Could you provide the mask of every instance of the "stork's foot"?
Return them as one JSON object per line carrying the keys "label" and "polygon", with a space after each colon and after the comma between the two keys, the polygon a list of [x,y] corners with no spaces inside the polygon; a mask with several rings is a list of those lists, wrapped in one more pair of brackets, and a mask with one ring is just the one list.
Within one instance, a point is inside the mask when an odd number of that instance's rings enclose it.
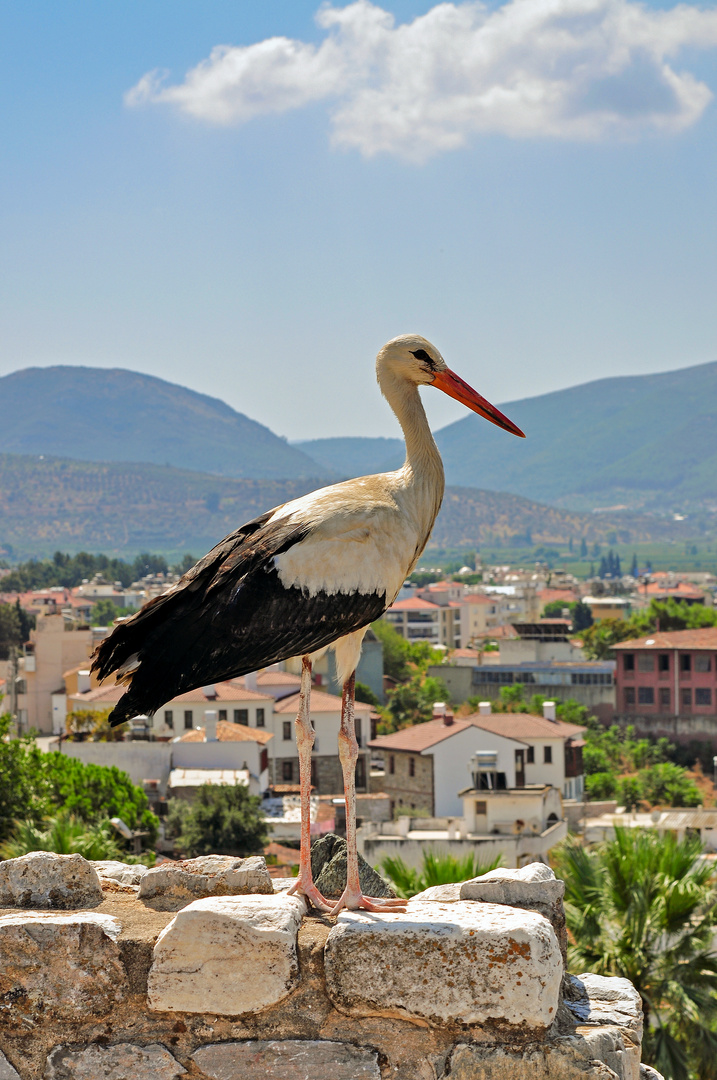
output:
{"label": "stork's foot", "polygon": [[304,879],[300,873],[295,883],[287,891],[287,895],[297,894],[301,896],[319,910],[323,912],[330,912],[332,908],[332,902],[327,901],[310,878],[309,880]]}
{"label": "stork's foot", "polygon": [[370,897],[357,890],[347,887],[337,902],[330,910],[329,914],[336,915],[345,908],[349,910],[356,910],[361,909],[373,912],[394,913],[399,913],[406,910],[407,900],[399,898]]}

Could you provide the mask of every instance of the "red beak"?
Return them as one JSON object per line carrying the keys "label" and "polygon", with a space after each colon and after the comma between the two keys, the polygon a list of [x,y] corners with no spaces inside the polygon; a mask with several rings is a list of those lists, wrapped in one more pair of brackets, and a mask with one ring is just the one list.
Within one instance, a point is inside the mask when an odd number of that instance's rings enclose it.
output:
{"label": "red beak", "polygon": [[521,438],[526,437],[523,431],[514,424],[494,406],[472,388],[450,369],[437,373],[431,385],[435,386],[451,397],[459,401],[473,411],[496,425]]}

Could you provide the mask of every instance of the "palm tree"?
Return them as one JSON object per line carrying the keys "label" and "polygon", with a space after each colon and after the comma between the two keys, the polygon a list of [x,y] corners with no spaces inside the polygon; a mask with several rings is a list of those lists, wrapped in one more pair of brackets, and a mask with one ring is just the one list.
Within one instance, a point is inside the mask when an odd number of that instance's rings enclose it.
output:
{"label": "palm tree", "polygon": [[40,825],[27,821],[16,822],[11,837],[0,845],[0,859],[10,859],[35,851],[47,851],[63,854],[79,853],[89,860],[117,859],[126,861],[126,857],[115,839],[113,829],[109,821],[89,824],[65,813],[60,813],[55,817],[47,820]]}
{"label": "palm tree", "polygon": [[461,858],[450,854],[438,855],[429,850],[423,853],[421,870],[409,867],[400,856],[384,856],[380,864],[381,870],[388,879],[398,896],[408,898],[432,886],[466,881],[479,876],[501,865],[503,858],[499,855],[491,860],[481,861],[477,854],[470,852]]}
{"label": "palm tree", "polygon": [[713,945],[717,920],[717,891],[712,868],[702,857],[702,847],[698,836],[679,841],[671,834],[616,827],[615,839],[588,851],[577,839],[568,840],[556,854],[555,872],[565,880],[566,919],[572,942],[568,957],[570,970],[628,977],[641,995],[645,1021],[644,1057],[670,1080],[717,1079],[717,960]]}

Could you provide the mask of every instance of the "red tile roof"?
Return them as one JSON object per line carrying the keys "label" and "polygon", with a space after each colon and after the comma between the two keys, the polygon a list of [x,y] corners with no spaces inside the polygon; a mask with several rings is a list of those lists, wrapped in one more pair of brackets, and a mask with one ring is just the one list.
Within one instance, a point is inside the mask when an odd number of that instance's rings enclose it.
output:
{"label": "red tile roof", "polygon": [[384,736],[380,736],[368,743],[371,748],[402,751],[410,751],[419,753],[459,733],[467,730],[473,726],[468,720],[456,720],[450,725],[444,724],[442,720],[434,720],[418,724]]}
{"label": "red tile roof", "polygon": [[[264,729],[251,728],[245,725],[236,724],[225,721],[217,721],[217,740],[221,742],[251,741],[264,745],[272,738],[274,734]],[[186,742],[204,742],[204,728],[199,727],[191,730],[182,735],[179,741]]]}
{"label": "red tile roof", "polygon": [[656,631],[643,637],[620,642],[613,647],[617,650],[650,648],[663,649],[717,649],[717,627],[707,627],[699,629],[690,629],[678,631],[660,632]]}
{"label": "red tile roof", "polygon": [[[209,707],[218,702],[247,702],[251,701],[264,702],[275,700],[268,695],[246,690],[240,680],[225,681],[214,685],[215,697],[209,697],[206,693],[208,687],[196,689],[174,697],[171,702],[184,703],[197,703],[204,704]],[[123,686],[112,685],[100,687],[81,694],[72,695],[74,700],[85,702],[104,702],[113,704],[117,702],[125,690]]]}
{"label": "red tile roof", "polygon": [[[310,709],[311,713],[340,713],[342,700],[339,696],[330,694],[314,688],[311,692],[311,702]],[[299,706],[300,695],[296,693],[283,698],[274,705],[274,714],[289,714],[296,716]],[[357,701],[355,707],[357,713],[363,714],[372,712],[372,706]]]}
{"label": "red tile roof", "polygon": [[416,597],[412,597],[394,603],[389,609],[391,611],[428,610],[436,611],[440,609],[440,605]]}
{"label": "red tile roof", "polygon": [[551,721],[542,716],[524,713],[493,713],[488,715],[473,714],[465,719],[477,727],[508,738],[522,740],[533,738],[542,738],[557,737],[568,738],[576,736],[587,729],[583,727],[559,721]]}

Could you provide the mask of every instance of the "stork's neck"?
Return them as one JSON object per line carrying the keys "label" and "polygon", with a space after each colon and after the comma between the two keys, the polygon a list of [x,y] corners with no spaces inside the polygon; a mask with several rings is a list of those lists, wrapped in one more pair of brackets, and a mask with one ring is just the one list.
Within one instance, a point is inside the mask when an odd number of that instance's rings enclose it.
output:
{"label": "stork's neck", "polygon": [[403,467],[406,485],[424,489],[429,501],[436,504],[430,508],[431,518],[429,529],[441,504],[444,488],[444,472],[441,458],[431,432],[417,386],[410,381],[393,377],[381,381],[381,388],[403,431],[406,445],[406,460]]}

